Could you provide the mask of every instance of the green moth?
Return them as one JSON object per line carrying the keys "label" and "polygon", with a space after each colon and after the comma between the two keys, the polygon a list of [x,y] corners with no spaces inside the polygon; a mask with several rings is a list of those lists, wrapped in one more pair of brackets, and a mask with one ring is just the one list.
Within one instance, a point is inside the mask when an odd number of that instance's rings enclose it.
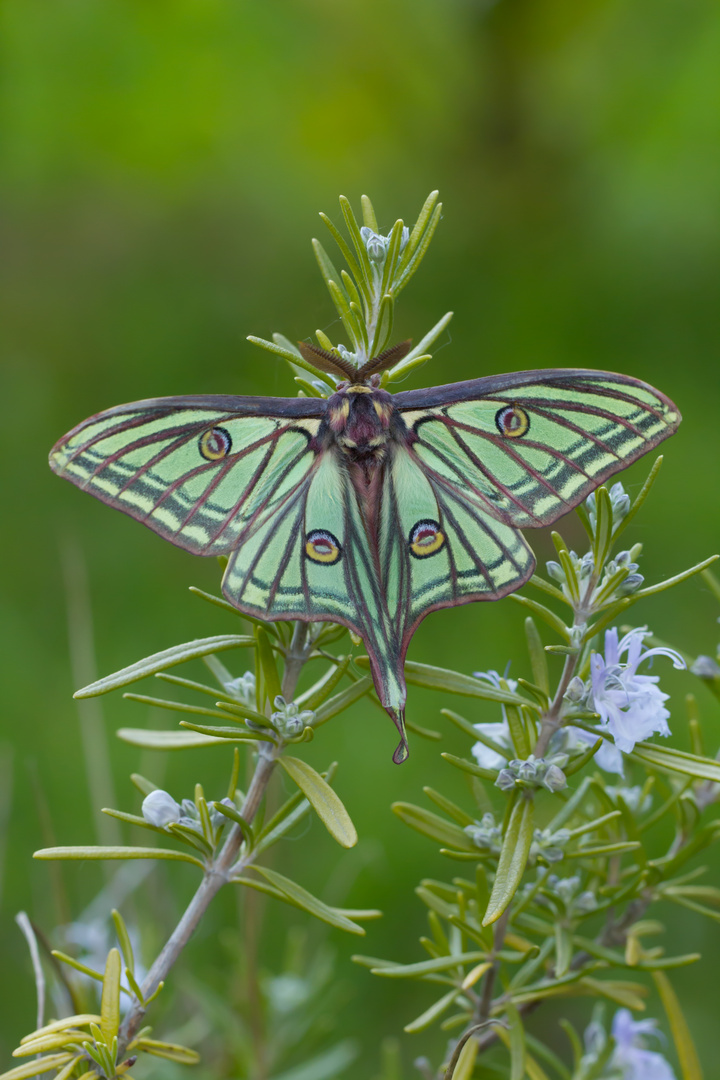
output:
{"label": "green moth", "polygon": [[379,372],[397,362],[409,346],[397,346],[358,369],[339,357],[305,345],[301,351],[316,367],[342,380],[329,399],[216,396],[159,398],[116,407],[85,420],[57,443],[49,456],[52,469],[82,489],[140,521],[175,544],[197,555],[228,555],[222,592],[240,611],[259,618],[339,622],[360,636],[367,647],[377,694],[402,735],[393,760],[406,759],[404,659],[418,623],[432,610],[479,600],[495,600],[520,587],[531,576],[536,561],[519,529],[547,526],[579,503],[599,484],[674,433],[681,419],[675,404],[653,387],[630,377],[600,371],[551,369],[500,375],[392,395],[379,387]]}

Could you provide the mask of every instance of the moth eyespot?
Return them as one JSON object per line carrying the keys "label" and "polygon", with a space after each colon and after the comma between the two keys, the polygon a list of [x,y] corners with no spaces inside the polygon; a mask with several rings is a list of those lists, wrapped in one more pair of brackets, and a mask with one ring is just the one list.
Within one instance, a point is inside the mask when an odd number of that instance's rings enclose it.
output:
{"label": "moth eyespot", "polygon": [[438,522],[426,518],[416,523],[410,531],[409,538],[409,546],[412,555],[418,558],[425,558],[438,552],[445,543],[445,537]]}
{"label": "moth eyespot", "polygon": [[529,416],[523,409],[516,405],[501,408],[496,414],[495,421],[498,429],[501,435],[512,438],[522,436],[528,431],[530,424]]}
{"label": "moth eyespot", "polygon": [[323,564],[330,565],[338,562],[342,555],[342,548],[336,537],[327,530],[313,530],[306,535],[305,554],[311,561]]}
{"label": "moth eyespot", "polygon": [[232,446],[232,442],[231,437],[227,430],[221,427],[216,427],[206,431],[200,436],[199,443],[199,449],[200,453],[206,460],[213,461],[219,460],[228,455]]}

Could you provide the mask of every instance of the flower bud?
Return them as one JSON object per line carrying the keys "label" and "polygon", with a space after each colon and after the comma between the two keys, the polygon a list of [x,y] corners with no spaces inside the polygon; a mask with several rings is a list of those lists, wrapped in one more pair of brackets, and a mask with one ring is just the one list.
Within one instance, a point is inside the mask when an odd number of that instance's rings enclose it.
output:
{"label": "flower bud", "polygon": [[579,703],[583,698],[585,694],[585,683],[578,675],[571,679],[564,696],[567,701],[574,703]]}
{"label": "flower bud", "polygon": [[552,560],[546,561],[546,569],[549,577],[560,583],[565,583],[566,580],[564,571],[560,563]]}
{"label": "flower bud", "polygon": [[181,807],[169,793],[160,789],[156,789],[146,796],[142,804],[142,815],[149,824],[163,828],[172,823],[177,823],[181,816]]}
{"label": "flower bud", "polygon": [[567,785],[566,777],[563,771],[556,765],[550,765],[547,770],[543,779],[543,783],[550,792],[555,792],[564,789]]}
{"label": "flower bud", "polygon": [[699,655],[690,668],[690,671],[697,676],[704,678],[717,678],[720,674],[720,666],[711,656]]}
{"label": "flower bud", "polygon": [[368,227],[365,226],[361,228],[361,236],[365,243],[370,260],[378,263],[383,262],[385,258],[387,238],[376,233]]}
{"label": "flower bud", "polygon": [[494,785],[498,787],[502,790],[507,791],[513,789],[515,785],[515,777],[512,771],[507,768],[503,768],[499,773]]}

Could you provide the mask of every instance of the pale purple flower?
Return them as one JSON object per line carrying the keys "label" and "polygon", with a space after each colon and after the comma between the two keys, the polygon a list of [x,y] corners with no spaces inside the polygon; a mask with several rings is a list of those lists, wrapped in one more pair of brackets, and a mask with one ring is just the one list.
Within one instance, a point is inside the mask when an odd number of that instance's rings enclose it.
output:
{"label": "pale purple flower", "polygon": [[675,1074],[665,1057],[658,1052],[646,1049],[645,1036],[662,1037],[654,1020],[648,1019],[637,1021],[633,1020],[631,1012],[626,1009],[620,1009],[615,1013],[611,1031],[616,1044],[611,1061],[612,1066],[620,1069],[623,1080],[675,1080]]}
{"label": "pale purple flower", "polygon": [[[513,748],[507,719],[504,707],[502,707],[503,718],[501,722],[480,723],[473,725],[476,731],[488,737],[496,744],[511,751]],[[481,767],[492,770],[501,769],[505,766],[507,759],[483,743],[479,741],[473,745],[471,752]],[[497,671],[491,670],[487,672],[473,672],[475,677],[487,682],[497,689],[501,689],[500,683],[501,677]],[[505,679],[507,687],[513,692],[517,687],[517,681],[510,679]]]}
{"label": "pale purple flower", "polygon": [[657,685],[659,676],[637,674],[638,664],[652,656],[662,655],[671,659],[675,668],[683,669],[687,666],[679,653],[672,649],[660,647],[643,650],[643,640],[649,632],[643,628],[633,629],[618,642],[618,631],[613,627],[605,633],[605,656],[595,652],[591,658],[591,682],[588,704],[601,718],[601,729],[612,734],[616,748],[624,753],[631,753],[636,743],[656,733],[665,736],[671,734],[667,722],[670,713],[663,705],[669,696],[661,691]]}

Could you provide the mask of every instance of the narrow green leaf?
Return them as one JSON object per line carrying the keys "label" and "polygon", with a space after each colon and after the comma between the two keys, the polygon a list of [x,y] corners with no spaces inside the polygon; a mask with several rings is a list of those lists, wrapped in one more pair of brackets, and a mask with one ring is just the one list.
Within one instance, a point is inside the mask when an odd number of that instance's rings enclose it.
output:
{"label": "narrow green leaf", "polygon": [[358,839],[356,830],[342,802],[336,793],[308,763],[293,757],[284,756],[279,758],[279,763],[304,794],[330,834],[342,847],[349,848],[355,846]]}
{"label": "narrow green leaf", "polygon": [[166,835],[163,827],[153,825],[148,822],[141,816],[128,813],[109,808],[102,808],[101,812],[111,817],[135,826]]}
{"label": "narrow green leaf", "polygon": [[659,455],[654,462],[642,488],[624,519],[619,522],[614,531],[612,540],[616,540],[633,519],[645,501],[656,479],[663,462],[663,456]]}
{"label": "narrow green leaf", "polygon": [[281,695],[281,683],[274,655],[267,632],[261,627],[257,627],[254,631],[259,663],[263,676],[265,687],[265,696],[272,709],[275,698]]}
{"label": "narrow green leaf", "polygon": [[385,294],[380,302],[379,311],[376,329],[370,347],[370,355],[375,356],[382,352],[387,345],[391,336],[394,319],[394,298],[392,294]]}
{"label": "narrow green leaf", "polygon": [[402,237],[403,221],[398,219],[394,224],[389,235],[385,261],[383,267],[383,274],[380,289],[381,296],[392,290],[394,276],[400,252],[400,245]]}
{"label": "narrow green leaf", "polygon": [[15,1068],[0,1074],[0,1080],[24,1080],[63,1066],[72,1059],[77,1059],[77,1054],[63,1053],[40,1058],[23,1064]]}
{"label": "narrow green leaf", "polygon": [[250,848],[254,847],[255,839],[252,827],[243,817],[235,807],[231,807],[221,802],[217,801],[213,803],[214,809],[239,826]]}
{"label": "narrow green leaf", "polygon": [[316,711],[332,693],[347,671],[353,657],[349,654],[343,658],[338,658],[338,662],[334,667],[330,667],[326,675],[310,693],[302,696],[303,700],[295,699],[298,704],[302,704],[304,709]]}
{"label": "narrow green leaf", "polygon": [[430,741],[440,741],[442,737],[441,733],[436,730],[422,727],[406,719],[405,724],[406,729],[422,738],[424,738]]}
{"label": "narrow green leaf", "polygon": [[87,1026],[91,1023],[99,1024],[101,1019],[100,1014],[76,1014],[50,1023],[36,1030],[29,1035],[24,1037],[20,1041],[20,1045],[24,1045],[44,1036],[71,1029],[81,1028]]}
{"label": "narrow green leaf", "polygon": [[100,1011],[101,1019],[100,1026],[103,1037],[107,1045],[111,1045],[113,1038],[117,1035],[120,1021],[120,1009],[119,1005],[121,972],[122,968],[120,952],[114,947],[108,952],[103,981]]}
{"label": "narrow green leaf", "polygon": [[720,601],[720,582],[710,570],[703,570],[701,573],[704,580],[717,600]]}
{"label": "narrow green leaf", "polygon": [[364,279],[369,282],[373,280],[373,275],[366,246],[362,238],[359,227],[355,218],[350,204],[346,197],[340,196],[339,200],[341,209],[362,270],[360,280]]}
{"label": "narrow green leaf", "polygon": [[253,335],[247,335],[246,340],[272,353],[281,357],[293,367],[301,368],[309,372],[316,378],[323,378],[323,373],[308,362],[300,355],[299,351],[274,342],[271,342]]}
{"label": "narrow green leaf", "polygon": [[67,1047],[70,1051],[75,1048],[73,1044],[77,1044],[81,1038],[86,1038],[88,1033],[82,1032],[62,1031],[32,1039],[22,1043],[11,1055],[16,1058],[30,1056],[60,1050]]}
{"label": "narrow green leaf", "polygon": [[163,1058],[181,1064],[191,1065],[200,1062],[200,1056],[196,1051],[180,1045],[163,1042],[147,1038],[142,1038],[133,1047],[157,1057]]}
{"label": "narrow green leaf", "polygon": [[[497,753],[502,757],[509,759],[512,753],[508,748],[496,742],[485,734],[477,730],[472,723],[453,711],[448,709],[440,709],[441,714],[449,719],[461,730],[475,741],[479,741]],[[500,731],[501,721],[498,719],[498,731]]]}
{"label": "narrow green leaf", "polygon": [[483,926],[497,921],[511,901],[521,881],[533,837],[534,808],[532,799],[521,795],[515,802],[505,834],[489,904],[483,920]]}
{"label": "narrow green leaf", "polygon": [[410,233],[408,240],[399,269],[402,270],[416,251],[425,230],[429,222],[437,203],[439,196],[439,190],[434,190],[429,194],[422,207],[415,223]]}
{"label": "narrow green leaf", "polygon": [[526,1053],[524,1031],[519,1011],[514,1004],[509,1003],[504,1007],[509,1023],[509,1046],[511,1059],[510,1080],[522,1080],[525,1075],[526,1063]]}
{"label": "narrow green leaf", "polygon": [[477,1040],[472,1034],[465,1039],[451,1074],[449,1068],[446,1076],[446,1080],[471,1080],[474,1072],[476,1060],[479,1050],[479,1045]]}
{"label": "narrow green leaf", "polygon": [[83,964],[59,950],[52,950],[51,955],[56,959],[81,972],[94,980],[102,982],[103,978],[103,974]]}
{"label": "narrow green leaf", "polygon": [[223,714],[218,710],[179,702],[171,700],[159,699],[150,696],[131,693],[124,693],[123,698],[167,710],[213,717],[219,718],[223,718]]}
{"label": "narrow green leaf", "polygon": [[600,845],[580,847],[571,853],[566,853],[565,857],[570,858],[595,857],[614,854],[620,854],[635,850],[642,846],[639,841],[622,841],[620,842]]}
{"label": "narrow green leaf", "polygon": [[409,359],[407,357],[400,363],[393,368],[383,373],[382,378],[381,387],[385,388],[387,384],[403,381],[414,371],[422,367],[432,358],[432,354],[424,353],[413,357]]}
{"label": "narrow green leaf", "polygon": [[530,746],[527,733],[522,718],[520,711],[516,706],[510,705],[505,705],[505,712],[510,733],[511,741],[515,751],[515,757],[523,760],[527,759],[530,753]]}
{"label": "narrow green leaf", "polygon": [[[459,996],[463,992],[459,989],[454,989],[446,994],[432,1005],[413,1021],[406,1025],[403,1030],[407,1033],[416,1033],[421,1031],[430,1026],[438,1017],[442,1015]],[[374,974],[380,973],[383,969],[375,969]]]}
{"label": "narrow green leaf", "polygon": [[[534,586],[539,590],[552,597],[567,606],[571,607],[569,602],[560,589],[555,586],[538,575],[534,574],[528,580],[527,584]],[[547,646],[544,648],[547,650]]]}
{"label": "narrow green leaf", "polygon": [[642,1010],[644,1006],[643,997],[647,995],[647,988],[641,984],[612,980],[603,980],[588,976],[584,976],[578,982],[578,986],[588,991],[594,996],[601,996],[615,1003],[635,1011]]}
{"label": "narrow green leaf", "polygon": [[603,485],[595,491],[596,524],[593,548],[596,567],[602,567],[609,553],[612,542],[613,513],[611,500],[607,488]]}
{"label": "narrow green leaf", "polygon": [[252,646],[256,643],[252,637],[237,635],[221,635],[214,637],[199,639],[163,650],[99,680],[79,690],[74,694],[74,698],[85,698],[100,695],[129,684],[164,669],[210,653],[235,648]]}
{"label": "narrow green leaf", "polygon": [[253,869],[262,875],[292,903],[308,912],[328,924],[351,933],[362,935],[366,934],[364,928],[342,915],[312,895],[298,884],[275,871],[268,868],[255,865]]}
{"label": "narrow green leaf", "polygon": [[604,740],[600,736],[595,743],[590,745],[586,750],[570,759],[569,763],[565,766],[563,770],[566,776],[572,775],[580,770],[591,760],[602,745]]}
{"label": "narrow green leaf", "polygon": [[665,747],[645,742],[638,742],[635,746],[630,756],[665,770],[715,782],[720,782],[720,762],[673,748]]}
{"label": "narrow green leaf", "polygon": [[450,847],[466,851],[475,851],[473,845],[466,833],[458,826],[423,808],[403,802],[396,802],[391,805],[392,811],[403,821],[412,828],[430,838]]}
{"label": "narrow green leaf", "polygon": [[237,699],[220,692],[217,688],[163,672],[158,672],[154,677],[164,682],[190,689],[212,697],[216,701],[221,698],[228,702],[233,702]]}
{"label": "narrow green leaf", "polygon": [[445,329],[453,317],[454,312],[447,312],[424,336],[400,362],[391,369],[390,374],[391,381],[395,381],[399,377],[407,373],[406,365],[413,366],[420,357],[428,353],[430,348]]}
{"label": "narrow green leaf", "polygon": [[361,202],[364,226],[370,229],[378,235],[379,229],[376,215],[370,198],[366,195],[361,195]]}
{"label": "narrow green leaf", "polygon": [[157,790],[157,785],[148,779],[137,773],[132,773],[130,776],[130,780],[143,796],[149,795],[152,791]]}
{"label": "narrow green leaf", "polygon": [[362,291],[364,299],[368,302],[369,298],[367,290],[367,284],[361,270],[360,265],[351,251],[342,235],[326,214],[320,213],[320,217],[330,232],[339,248],[358,286]]}
{"label": "narrow green leaf", "polygon": [[262,732],[246,731],[237,727],[226,727],[207,725],[201,725],[185,721],[180,721],[181,727],[215,739],[221,739],[225,741],[259,741],[268,742],[276,745],[277,741],[272,735],[269,730],[265,728]]}
{"label": "narrow green leaf", "polygon": [[327,700],[315,710],[315,716],[310,725],[312,728],[316,728],[339,714],[368,693],[373,684],[371,678],[361,677],[358,681]]}
{"label": "narrow green leaf", "polygon": [[126,967],[134,974],[134,956],[131,941],[124,921],[120,913],[117,909],[112,909],[111,913],[124,961]]}
{"label": "narrow green leaf", "polygon": [[[536,709],[535,703],[511,691],[500,690],[473,677],[450,670],[407,660],[405,669],[406,681],[410,684],[476,698],[508,704],[527,705]],[[363,667],[369,666],[369,662],[365,656],[355,661]]]}
{"label": "narrow green leaf", "polygon": [[532,617],[528,616],[525,620],[525,629],[529,654],[534,681],[545,693],[549,695],[550,687],[547,658],[538,629]]}
{"label": "narrow green leaf", "polygon": [[719,555],[713,555],[702,562],[672,577],[658,583],[639,590],[634,594],[634,598],[642,598],[666,590],[683,581],[703,571],[718,560]]}
{"label": "narrow green leaf", "polygon": [[40,849],[33,853],[33,858],[41,860],[118,860],[141,859],[163,859],[190,862],[204,868],[201,861],[188,854],[169,849],[122,846],[65,846]]}
{"label": "narrow green leaf", "polygon": [[270,721],[265,715],[253,709],[244,703],[224,701],[218,701],[217,705],[223,714],[228,714],[223,716],[224,719],[238,717],[243,720],[249,720],[271,731],[274,730]]}
{"label": "narrow green leaf", "polygon": [[199,597],[216,606],[220,607],[229,612],[235,615],[246,619],[249,617],[240,612],[236,607],[223,598],[204,591],[194,586],[187,587],[190,592]]}
{"label": "narrow green leaf", "polygon": [[556,955],[555,972],[556,976],[562,976],[566,974],[570,967],[573,953],[572,938],[567,928],[557,922],[555,924],[555,951]]}
{"label": "narrow green leaf", "polygon": [[126,967],[125,970],[125,975],[131,991],[134,995],[139,1003],[143,1006],[145,1005],[145,1000],[142,991],[131,970]]}
{"label": "narrow green leaf", "polygon": [[703,1080],[703,1073],[690,1031],[682,1010],[680,1002],[668,978],[664,973],[656,971],[651,974],[667,1016],[682,1071],[682,1080]]}
{"label": "narrow green leaf", "polygon": [[497,770],[493,770],[482,767],[466,759],[460,758],[444,751],[440,756],[449,763],[466,772],[484,779],[495,781],[498,774]]}
{"label": "narrow green leaf", "polygon": [[518,593],[509,594],[511,599],[532,611],[536,616],[544,621],[553,629],[566,641],[570,641],[570,633],[568,628],[561,618],[545,606],[527,597]]}
{"label": "narrow green leaf", "polygon": [[462,828],[468,825],[474,824],[474,820],[472,816],[436,790],[428,786],[424,786],[423,791],[426,795]]}
{"label": "narrow green leaf", "polygon": [[434,209],[417,247],[403,268],[399,270],[392,288],[396,297],[401,291],[405,287],[418,268],[428,248],[442,215],[442,204],[438,203]]}
{"label": "narrow green leaf", "polygon": [[187,730],[156,730],[136,728],[121,728],[116,731],[116,736],[123,741],[142,748],[162,750],[176,750],[215,745],[227,745],[227,739],[212,737]]}
{"label": "narrow green leaf", "polygon": [[202,854],[200,855],[209,856],[212,854],[213,849],[208,840],[193,828],[184,825],[179,823],[171,823],[167,827],[171,835],[176,839],[194,848]]}
{"label": "narrow green leaf", "polygon": [[383,977],[396,978],[418,978],[423,975],[447,971],[469,964],[474,964],[487,959],[487,952],[471,951],[454,955],[442,956],[425,961],[404,965],[393,964],[389,965],[384,964],[376,969],[372,969],[372,973]]}

